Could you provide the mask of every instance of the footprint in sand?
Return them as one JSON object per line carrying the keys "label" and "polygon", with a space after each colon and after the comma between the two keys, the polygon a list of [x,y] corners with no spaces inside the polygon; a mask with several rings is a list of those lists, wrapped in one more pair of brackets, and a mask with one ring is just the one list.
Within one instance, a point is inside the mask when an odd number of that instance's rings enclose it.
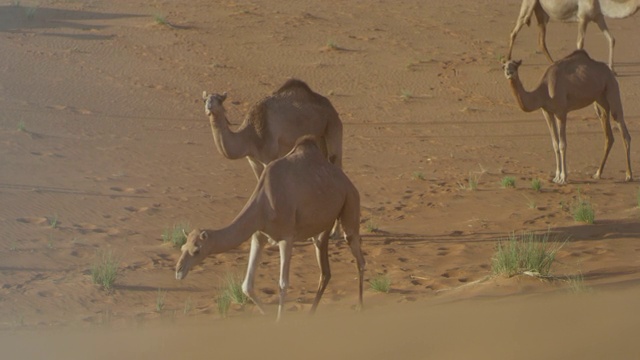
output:
{"label": "footprint in sand", "polygon": [[48,222],[48,219],[45,217],[20,217],[22,218],[17,218],[16,221],[23,223],[40,225]]}

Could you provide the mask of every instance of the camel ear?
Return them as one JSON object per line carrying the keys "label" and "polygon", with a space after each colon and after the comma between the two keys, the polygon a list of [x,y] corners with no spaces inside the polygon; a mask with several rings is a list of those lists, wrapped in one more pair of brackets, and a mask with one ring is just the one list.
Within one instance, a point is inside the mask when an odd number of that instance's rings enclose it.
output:
{"label": "camel ear", "polygon": [[522,64],[522,60],[517,60],[519,61],[515,61],[516,67],[518,67]]}
{"label": "camel ear", "polygon": [[204,100],[206,101],[208,97],[206,90],[205,92],[204,90],[202,96],[203,100]]}
{"label": "camel ear", "polygon": [[199,236],[200,239],[204,241],[205,240],[207,240],[208,236],[207,232],[206,231],[202,231]]}
{"label": "camel ear", "polygon": [[225,101],[227,97],[227,92],[225,92],[221,95],[220,99],[221,103]]}

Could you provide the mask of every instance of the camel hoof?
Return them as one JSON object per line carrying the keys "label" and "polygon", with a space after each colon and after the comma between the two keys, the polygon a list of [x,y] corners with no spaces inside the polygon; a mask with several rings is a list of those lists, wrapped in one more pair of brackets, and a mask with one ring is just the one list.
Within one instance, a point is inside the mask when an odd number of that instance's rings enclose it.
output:
{"label": "camel hoof", "polygon": [[632,176],[628,175],[630,176],[628,176],[625,178],[625,182],[633,182],[633,180]]}
{"label": "camel hoof", "polygon": [[600,180],[601,178],[601,177],[600,173],[597,173],[593,175],[593,179]]}

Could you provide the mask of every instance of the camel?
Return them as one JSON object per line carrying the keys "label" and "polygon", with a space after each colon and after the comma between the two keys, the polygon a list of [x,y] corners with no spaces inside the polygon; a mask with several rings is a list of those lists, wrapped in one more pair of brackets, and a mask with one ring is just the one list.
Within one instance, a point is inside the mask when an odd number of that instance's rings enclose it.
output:
{"label": "camel", "polygon": [[[278,321],[282,316],[286,292],[289,285],[289,273],[293,242],[313,238],[321,274],[317,292],[310,311],[314,313],[331,277],[328,255],[328,242],[333,224],[338,219],[342,222],[345,238],[356,261],[359,280],[359,306],[363,304],[363,280],[365,265],[359,232],[360,214],[359,192],[339,167],[327,161],[318,143],[318,139],[312,136],[303,136],[287,155],[268,164],[263,172],[251,197],[232,223],[219,230],[193,230],[189,234],[176,267],[176,278],[180,280],[185,278],[190,270],[211,254],[224,253],[237,247],[251,237],[251,244],[247,272],[242,285],[243,292],[254,302],[260,312],[264,314],[263,305],[255,295],[254,280],[261,253],[267,238],[278,245],[280,250],[280,267]],[[268,236],[259,237],[257,232]]]}
{"label": "camel", "polygon": [[556,172],[553,181],[560,184],[565,184],[567,179],[566,160],[566,126],[567,114],[571,111],[583,108],[593,103],[605,134],[604,156],[594,178],[599,180],[603,170],[610,150],[614,141],[610,121],[610,116],[615,121],[623,136],[627,162],[626,181],[632,181],[632,175],[630,159],[630,135],[625,123],[624,118],[618,83],[614,74],[606,64],[594,60],[583,50],[577,50],[568,56],[554,63],[547,68],[539,83],[533,91],[529,92],[525,90],[518,76],[518,68],[522,62],[510,60],[503,65],[506,77],[509,81],[513,95],[521,109],[527,113],[541,108],[550,132],[556,160]]}
{"label": "camel", "polygon": [[337,112],[328,99],[312,91],[305,82],[295,79],[290,79],[274,93],[260,101],[251,108],[247,116],[235,132],[230,129],[223,104],[228,94],[208,94],[203,91],[203,99],[205,103],[205,112],[209,118],[215,144],[219,152],[228,159],[247,158],[256,177],[259,178],[266,164],[287,154],[293,147],[297,139],[304,135],[314,135],[322,140],[322,148],[331,162],[340,167],[342,166],[342,123]]}
{"label": "camel", "polygon": [[523,0],[518,18],[510,36],[509,51],[506,60],[511,60],[513,46],[517,35],[524,24],[530,25],[531,16],[535,13],[539,29],[538,46],[552,64],[553,60],[546,46],[546,26],[550,19],[564,21],[578,21],[578,28],[577,50],[583,48],[586,29],[589,22],[595,22],[609,43],[609,57],[608,64],[611,70],[614,71],[613,60],[613,52],[615,40],[609,31],[604,17],[615,18],[625,18],[635,14],[640,7],[640,0]]}

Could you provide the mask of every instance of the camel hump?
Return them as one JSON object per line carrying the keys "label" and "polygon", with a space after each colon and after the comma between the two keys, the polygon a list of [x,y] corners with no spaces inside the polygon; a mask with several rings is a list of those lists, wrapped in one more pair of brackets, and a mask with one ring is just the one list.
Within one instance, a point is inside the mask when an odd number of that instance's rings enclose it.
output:
{"label": "camel hump", "polygon": [[582,57],[586,57],[587,59],[591,59],[591,58],[587,52],[583,49],[578,49],[574,51],[571,54],[566,57],[566,59]]}
{"label": "camel hump", "polygon": [[314,93],[308,85],[303,81],[298,79],[293,78],[286,81],[275,93],[277,94],[286,92],[290,91],[294,91],[301,90],[312,94]]}
{"label": "camel hump", "polygon": [[299,149],[304,151],[307,150],[320,151],[321,148],[318,137],[313,135],[305,135],[298,138],[294,146],[294,151],[297,151]]}

